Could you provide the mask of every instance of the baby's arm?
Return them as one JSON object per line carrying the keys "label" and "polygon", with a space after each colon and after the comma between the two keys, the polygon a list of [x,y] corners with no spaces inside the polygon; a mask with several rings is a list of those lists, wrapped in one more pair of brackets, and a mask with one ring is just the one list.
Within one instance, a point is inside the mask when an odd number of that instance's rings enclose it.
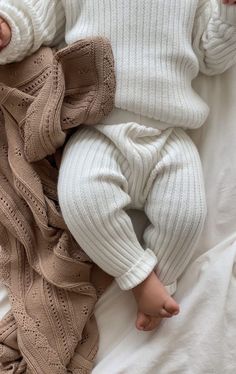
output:
{"label": "baby's arm", "polygon": [[[2,46],[0,43],[0,64],[5,64],[10,62],[22,60],[26,56],[33,53],[35,51],[42,45],[52,45],[58,43],[64,39],[65,29],[65,15],[63,6],[60,0],[0,0],[0,18],[6,22],[1,29],[0,39],[2,42]],[[7,26],[9,26],[10,32],[10,39],[7,30]]]}
{"label": "baby's arm", "polygon": [[193,33],[193,48],[198,58],[200,66],[200,71],[208,75],[212,75],[222,73],[234,64],[236,63],[236,8],[235,1],[227,0],[200,0],[196,16]]}

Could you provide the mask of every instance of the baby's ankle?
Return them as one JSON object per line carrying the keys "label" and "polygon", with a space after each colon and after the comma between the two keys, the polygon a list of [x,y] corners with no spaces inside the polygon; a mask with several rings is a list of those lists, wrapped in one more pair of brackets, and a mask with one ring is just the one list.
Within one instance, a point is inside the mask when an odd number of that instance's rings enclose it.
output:
{"label": "baby's ankle", "polygon": [[144,292],[147,287],[151,282],[156,281],[157,276],[156,275],[153,270],[146,279],[132,289],[132,291],[136,299],[138,299],[143,292]]}

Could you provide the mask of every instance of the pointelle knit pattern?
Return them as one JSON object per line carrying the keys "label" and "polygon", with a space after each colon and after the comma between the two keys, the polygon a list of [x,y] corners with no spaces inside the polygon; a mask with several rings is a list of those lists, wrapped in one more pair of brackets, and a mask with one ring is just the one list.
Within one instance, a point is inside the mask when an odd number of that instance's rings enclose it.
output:
{"label": "pointelle knit pattern", "polygon": [[95,124],[113,109],[115,88],[114,65],[110,44],[106,39],[100,37],[79,41],[71,46],[56,52],[46,47],[41,48],[38,52],[19,63],[10,64],[0,68],[0,180],[0,279],[7,286],[12,307],[11,311],[0,322],[0,373],[58,374],[75,373],[87,374],[91,372],[98,345],[98,333],[93,308],[98,296],[106,286],[105,277],[99,277],[99,272],[72,237],[65,224],[58,205],[57,190],[57,180],[61,149],[71,131],[82,123]]}

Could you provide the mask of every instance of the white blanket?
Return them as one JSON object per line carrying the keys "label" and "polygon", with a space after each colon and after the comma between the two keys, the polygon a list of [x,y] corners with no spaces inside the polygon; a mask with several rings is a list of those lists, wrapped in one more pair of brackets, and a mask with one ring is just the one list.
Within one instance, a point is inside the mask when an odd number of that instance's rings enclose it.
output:
{"label": "white blanket", "polygon": [[[194,85],[211,107],[211,113],[206,124],[200,129],[190,133],[197,145],[202,159],[205,179],[208,205],[208,214],[206,225],[193,260],[179,282],[175,297],[181,307],[181,313],[176,317],[164,321],[159,329],[153,332],[140,332],[135,329],[136,306],[131,291],[120,291],[115,281],[96,305],[96,315],[100,332],[100,345],[93,374],[236,374],[236,269],[235,264],[236,252],[236,100],[236,66],[221,76],[212,77],[199,76]],[[3,287],[0,291],[0,317],[4,315],[10,307],[7,298],[6,292]],[[144,216],[137,212],[133,213],[137,233],[141,234],[146,223]]]}

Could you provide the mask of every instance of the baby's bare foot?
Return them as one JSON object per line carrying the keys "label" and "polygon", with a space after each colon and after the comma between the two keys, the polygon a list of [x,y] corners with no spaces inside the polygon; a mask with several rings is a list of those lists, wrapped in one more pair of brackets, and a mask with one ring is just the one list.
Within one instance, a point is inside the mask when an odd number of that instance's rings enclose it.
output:
{"label": "baby's bare foot", "polygon": [[162,319],[161,317],[155,317],[149,316],[143,313],[138,311],[136,320],[135,325],[138,330],[149,331],[153,330],[158,327]]}
{"label": "baby's bare foot", "polygon": [[179,313],[179,306],[176,302],[168,293],[163,285],[159,280],[154,272],[152,272],[147,279],[146,278],[143,282],[133,289],[133,291],[138,307],[138,313],[136,321],[136,325],[137,329],[148,331],[155,329],[160,323],[163,318],[170,318]]}

